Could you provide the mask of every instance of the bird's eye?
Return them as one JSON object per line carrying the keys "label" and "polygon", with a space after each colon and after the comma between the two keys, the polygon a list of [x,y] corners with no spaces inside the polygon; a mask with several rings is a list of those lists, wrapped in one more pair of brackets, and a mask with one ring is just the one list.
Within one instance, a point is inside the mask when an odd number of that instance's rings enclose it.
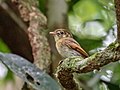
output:
{"label": "bird's eye", "polygon": [[64,34],[64,32],[61,32],[61,34]]}

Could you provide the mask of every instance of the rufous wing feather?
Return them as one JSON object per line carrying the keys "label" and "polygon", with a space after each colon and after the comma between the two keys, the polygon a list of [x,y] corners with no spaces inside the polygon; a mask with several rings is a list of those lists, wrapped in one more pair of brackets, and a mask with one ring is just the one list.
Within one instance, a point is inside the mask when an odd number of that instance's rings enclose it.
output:
{"label": "rufous wing feather", "polygon": [[78,52],[85,58],[89,56],[81,47],[74,39],[67,39],[66,41],[65,39],[65,44],[69,47],[77,51]]}

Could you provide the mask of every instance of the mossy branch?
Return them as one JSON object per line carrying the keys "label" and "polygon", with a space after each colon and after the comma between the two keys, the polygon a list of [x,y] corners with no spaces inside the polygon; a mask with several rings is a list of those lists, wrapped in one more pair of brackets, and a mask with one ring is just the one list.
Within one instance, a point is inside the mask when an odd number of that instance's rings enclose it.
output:
{"label": "mossy branch", "polygon": [[106,49],[100,52],[98,52],[95,54],[85,59],[83,59],[80,57],[71,57],[66,59],[58,66],[57,70],[56,74],[57,72],[57,77],[62,85],[64,87],[69,90],[71,89],[72,90],[77,90],[73,88],[76,88],[76,85],[73,79],[73,77],[72,73],[76,72],[77,73],[86,73],[94,70],[95,69],[99,70],[100,68],[101,67],[109,63],[114,62],[120,60],[120,44],[117,42],[113,42],[115,43],[110,44]]}

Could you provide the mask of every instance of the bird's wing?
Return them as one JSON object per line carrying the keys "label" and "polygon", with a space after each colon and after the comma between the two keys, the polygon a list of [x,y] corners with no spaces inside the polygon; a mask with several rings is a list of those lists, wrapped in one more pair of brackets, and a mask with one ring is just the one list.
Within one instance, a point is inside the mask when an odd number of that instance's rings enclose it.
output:
{"label": "bird's wing", "polygon": [[71,38],[71,39],[64,40],[66,41],[64,42],[68,47],[73,49],[80,53],[84,58],[85,56],[85,58],[89,56],[81,47],[75,40]]}

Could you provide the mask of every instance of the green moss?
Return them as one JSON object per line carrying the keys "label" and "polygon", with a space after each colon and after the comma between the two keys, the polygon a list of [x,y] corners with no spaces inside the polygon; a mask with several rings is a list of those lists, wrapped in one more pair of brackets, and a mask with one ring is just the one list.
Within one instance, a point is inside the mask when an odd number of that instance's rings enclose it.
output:
{"label": "green moss", "polygon": [[108,48],[109,49],[118,48],[116,47],[120,46],[118,42],[114,42],[110,44]]}

